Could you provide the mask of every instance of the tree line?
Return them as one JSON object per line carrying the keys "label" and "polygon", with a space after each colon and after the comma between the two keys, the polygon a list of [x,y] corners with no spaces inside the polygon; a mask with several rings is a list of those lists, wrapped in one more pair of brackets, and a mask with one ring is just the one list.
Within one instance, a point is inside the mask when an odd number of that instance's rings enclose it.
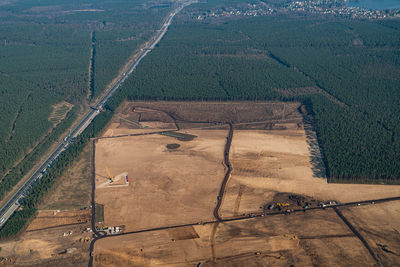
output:
{"label": "tree line", "polygon": [[[109,102],[108,107],[113,111],[124,99],[171,100],[272,100],[297,101],[310,100],[316,120],[317,133],[324,155],[330,181],[378,183],[400,183],[400,128],[400,56],[397,51],[400,47],[400,20],[390,21],[391,27],[382,26],[382,22],[350,20],[336,18],[324,19],[305,19],[285,17],[264,17],[258,18],[233,20],[218,24],[188,23],[175,23],[159,46],[146,57],[132,76],[121,88],[121,93],[117,95]],[[343,104],[339,105],[318,92],[306,92],[298,95],[284,96],[285,89],[296,92],[295,88],[314,86],[320,88]]]}

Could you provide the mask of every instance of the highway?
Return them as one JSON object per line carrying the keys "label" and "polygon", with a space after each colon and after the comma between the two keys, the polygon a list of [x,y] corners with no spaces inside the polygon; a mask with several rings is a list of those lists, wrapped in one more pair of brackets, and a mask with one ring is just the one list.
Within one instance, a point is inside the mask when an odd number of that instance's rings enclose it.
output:
{"label": "highway", "polygon": [[139,53],[136,58],[125,73],[124,72],[108,91],[103,95],[89,112],[84,117],[65,139],[57,147],[23,184],[9,199],[0,209],[0,227],[2,227],[10,217],[20,206],[21,201],[37,181],[46,173],[47,169],[51,167],[54,162],[63,152],[66,149],[73,143],[76,137],[85,130],[97,115],[103,110],[104,106],[125,81],[132,73],[146,55],[153,49],[166,33],[175,15],[188,5],[194,3],[194,1],[188,1],[181,4],[168,15],[162,26]]}

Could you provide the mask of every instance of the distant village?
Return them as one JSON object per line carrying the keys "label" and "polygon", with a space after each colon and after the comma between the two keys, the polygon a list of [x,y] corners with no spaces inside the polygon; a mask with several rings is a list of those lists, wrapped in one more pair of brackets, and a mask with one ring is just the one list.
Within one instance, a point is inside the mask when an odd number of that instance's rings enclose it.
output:
{"label": "distant village", "polygon": [[229,17],[240,16],[264,16],[289,13],[301,15],[329,15],[339,17],[365,19],[382,19],[392,17],[400,17],[400,9],[382,10],[372,10],[365,8],[347,6],[348,0],[306,0],[302,1],[296,0],[290,0],[286,1],[281,1],[277,2],[273,1],[269,3],[261,1],[256,4],[239,5],[230,7],[221,7],[201,12],[201,14],[193,14],[192,19],[203,20],[207,18]]}

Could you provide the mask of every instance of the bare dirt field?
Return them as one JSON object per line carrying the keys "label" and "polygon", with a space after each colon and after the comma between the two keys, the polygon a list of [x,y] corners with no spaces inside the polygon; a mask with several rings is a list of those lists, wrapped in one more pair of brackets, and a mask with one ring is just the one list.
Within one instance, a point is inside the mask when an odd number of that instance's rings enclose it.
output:
{"label": "bare dirt field", "polygon": [[82,224],[90,222],[91,215],[91,211],[88,209],[84,210],[71,210],[67,211],[53,210],[39,210],[34,220],[29,225],[26,231],[28,232],[65,225]]}
{"label": "bare dirt field", "polygon": [[[91,175],[91,152],[89,148],[85,148],[83,152],[57,182],[43,200],[39,207],[39,210],[36,216],[28,226],[25,232],[12,240],[1,240],[0,245],[1,249],[0,254],[0,266],[87,266],[89,258],[89,245],[93,233],[84,231],[90,224],[91,212],[89,208],[90,193],[91,185],[90,181]],[[86,207],[83,211],[79,209]]]}
{"label": "bare dirt field", "polygon": [[228,186],[221,212],[223,216],[232,216],[256,211],[266,203],[271,201],[277,192],[286,192],[309,196],[322,200],[335,200],[341,202],[350,202],[400,196],[400,186],[394,185],[339,184],[328,184],[326,179],[316,178],[312,170],[312,165],[310,161],[310,154],[303,129],[288,129],[282,130],[265,131],[257,130],[243,130],[234,132],[231,151],[231,159],[233,170]]}
{"label": "bare dirt field", "polygon": [[[198,136],[192,141],[179,141],[171,137],[160,135],[125,137],[114,139],[101,139],[96,142],[96,186],[107,182],[105,166],[109,168],[111,174],[115,175],[127,171],[129,179],[129,185],[124,187],[102,187],[96,189],[96,203],[104,204],[104,224],[108,226],[125,225],[127,231],[205,220],[209,220],[213,218],[212,212],[215,205],[221,178],[224,174],[223,157],[223,149],[227,132],[226,130],[192,130],[188,133]],[[171,152],[166,146],[171,143],[177,143],[181,146]]]}
{"label": "bare dirt field", "polygon": [[[88,225],[79,225],[50,228],[43,230],[34,230],[23,233],[21,236],[14,240],[6,241],[1,242],[1,250],[0,255],[1,257],[0,266],[84,266],[88,265],[89,244],[91,239],[91,233],[83,231]],[[34,219],[33,224],[37,224]]]}
{"label": "bare dirt field", "polygon": [[0,266],[53,266],[57,265],[62,266],[88,266],[89,245],[92,238],[92,232],[87,230],[90,225],[90,210],[86,210],[69,210],[65,211],[49,210],[40,210],[36,216],[27,228],[25,232],[13,240],[3,241],[0,244],[1,249],[0,254]]}
{"label": "bare dirt field", "polygon": [[[297,103],[242,103],[126,102],[120,109],[102,138],[96,141],[95,165],[96,169],[96,186],[107,183],[106,165],[112,176],[127,172],[129,177],[129,186],[108,186],[96,188],[96,203],[104,205],[104,226],[126,226],[125,231],[131,231],[215,220],[213,214],[219,190],[227,168],[224,162],[224,149],[228,134],[227,122],[233,123],[233,138],[229,155],[232,172],[227,183],[219,214],[223,219],[305,207],[315,207],[322,202],[337,201],[341,203],[400,196],[400,186],[371,185],[328,184],[323,175],[323,168],[315,167],[315,142],[309,128],[305,129],[304,108]],[[343,214],[365,238],[378,259],[374,258],[353,231],[332,209],[318,210],[309,210],[299,213],[251,218],[247,220],[180,227],[172,229],[110,237],[98,240],[95,244],[94,262],[96,266],[196,266],[200,261],[206,266],[374,266],[380,264],[394,266],[399,262],[398,231],[400,201],[361,207],[341,207]],[[197,136],[193,139],[182,140],[181,133]],[[160,131],[165,131],[160,134],[148,134]],[[386,219],[376,219],[381,215]],[[272,204],[273,210],[267,210]]]}
{"label": "bare dirt field", "polygon": [[[359,241],[333,211],[324,211],[310,212],[293,215],[282,215],[265,218],[250,219],[245,221],[224,223],[178,228],[173,231],[167,230],[108,238],[100,240],[96,243],[96,249],[95,266],[196,266],[201,262],[206,266],[338,266],[339,262],[341,266],[374,266],[374,263]],[[177,239],[175,234],[180,232],[182,236],[190,232],[190,238]]]}
{"label": "bare dirt field", "polygon": [[59,178],[57,183],[52,187],[50,191],[43,200],[39,208],[45,210],[53,209],[57,210],[76,209],[89,206],[90,205],[91,175],[91,160],[92,156],[91,150],[91,146],[87,146],[83,151],[77,160],[73,163],[71,167],[63,173],[62,177]]}
{"label": "bare dirt field", "polygon": [[364,237],[371,246],[377,256],[380,260],[383,266],[400,266],[400,202],[392,202],[390,203],[378,204],[366,206],[361,206],[341,209],[343,214]]}

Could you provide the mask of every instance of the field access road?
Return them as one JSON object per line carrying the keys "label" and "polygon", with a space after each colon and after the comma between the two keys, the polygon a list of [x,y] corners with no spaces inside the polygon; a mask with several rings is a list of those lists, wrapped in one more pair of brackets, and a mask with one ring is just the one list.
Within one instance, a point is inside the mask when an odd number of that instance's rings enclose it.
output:
{"label": "field access road", "polygon": [[348,227],[353,233],[356,237],[357,236],[372,257],[378,265],[378,266],[382,266],[382,265],[379,258],[376,255],[368,243],[361,234],[360,232],[355,229],[355,228],[347,219],[337,207],[333,207],[333,209],[336,213]]}
{"label": "field access road", "polygon": [[229,126],[229,132],[227,138],[227,139],[224,150],[224,163],[227,168],[225,175],[220,188],[219,194],[217,197],[217,204],[214,210],[214,216],[218,221],[222,221],[222,219],[219,214],[219,210],[222,204],[222,202],[227,183],[230,177],[232,170],[232,166],[229,160],[230,149],[231,147],[233,135],[233,127],[232,123],[228,122],[227,123]]}
{"label": "field access road", "polygon": [[[199,225],[214,224],[222,222],[229,222],[246,220],[255,219],[265,219],[271,216],[287,215],[288,213],[284,211],[280,211],[276,212],[271,212],[238,217],[223,219],[221,218],[217,220],[211,221],[199,222],[177,225],[168,226],[146,229],[128,232],[109,235],[103,232],[99,234],[91,241],[89,250],[90,254],[89,267],[93,267],[94,248],[95,242],[100,239],[140,233],[157,231]],[[323,207],[317,207],[305,209],[293,209],[290,213],[304,212],[308,212],[314,210],[322,210],[333,209],[339,216],[348,226],[353,232],[360,240],[374,259],[376,260],[376,256],[370,249],[368,245],[365,240],[343,216],[340,212],[338,214],[338,207],[345,207],[367,205],[372,205],[377,203],[381,203],[393,201],[399,201],[400,197],[391,197],[393,198],[376,199],[372,200],[368,200],[356,202],[351,202],[342,204],[334,205]],[[92,223],[93,230],[95,234],[99,232],[97,232],[94,227],[94,223]],[[94,203],[94,195],[93,190],[92,199],[92,203]],[[376,262],[380,265],[379,261]],[[94,183],[94,179],[92,182]]]}
{"label": "field access road", "polygon": [[[117,136],[105,137],[96,138],[92,139],[92,183],[91,202],[92,212],[91,227],[96,237],[91,241],[89,249],[90,254],[89,266],[93,266],[94,254],[94,246],[96,241],[103,238],[108,238],[125,235],[164,230],[189,226],[212,224],[217,224],[221,222],[226,222],[246,220],[278,215],[287,215],[292,213],[305,212],[316,210],[320,210],[333,209],[339,217],[349,228],[353,233],[362,243],[369,253],[379,266],[382,266],[380,261],[364,238],[351,224],[343,215],[338,208],[343,207],[367,205],[372,205],[377,203],[381,203],[400,200],[400,196],[396,197],[352,202],[322,207],[321,206],[304,209],[295,209],[288,211],[267,212],[250,214],[243,216],[228,218],[221,218],[219,214],[219,210],[221,206],[227,183],[230,177],[232,170],[232,165],[229,159],[230,150],[232,142],[234,125],[229,122],[222,122],[186,121],[167,111],[158,109],[152,109],[164,113],[172,118],[176,126],[176,130],[150,132],[146,133],[140,133]],[[166,132],[174,132],[180,129],[178,122],[186,123],[210,123],[229,124],[229,130],[224,149],[224,163],[227,168],[224,178],[221,184],[219,193],[217,197],[217,204],[213,212],[216,220],[212,221],[203,221],[185,224],[159,227],[109,235],[104,231],[98,231],[95,226],[96,209],[95,204],[95,144],[98,139],[103,138],[117,138],[127,136],[140,136],[154,134],[160,134]]]}
{"label": "field access road", "polygon": [[103,110],[104,106],[107,102],[131,74],[139,64],[144,57],[156,46],[166,33],[175,15],[181,11],[185,7],[195,2],[194,0],[190,0],[192,1],[180,2],[178,7],[174,9],[171,13],[169,13],[161,27],[151,39],[146,43],[144,48],[139,53],[136,58],[125,73],[122,74],[113,85],[98,101],[93,107],[70,133],[51,153],[48,157],[10,198],[8,200],[0,209],[0,227],[2,227],[13,213],[19,208],[21,201],[38,180],[46,173],[47,169],[51,167],[54,162],[70,144],[74,142],[75,138],[84,131],[98,114]]}

